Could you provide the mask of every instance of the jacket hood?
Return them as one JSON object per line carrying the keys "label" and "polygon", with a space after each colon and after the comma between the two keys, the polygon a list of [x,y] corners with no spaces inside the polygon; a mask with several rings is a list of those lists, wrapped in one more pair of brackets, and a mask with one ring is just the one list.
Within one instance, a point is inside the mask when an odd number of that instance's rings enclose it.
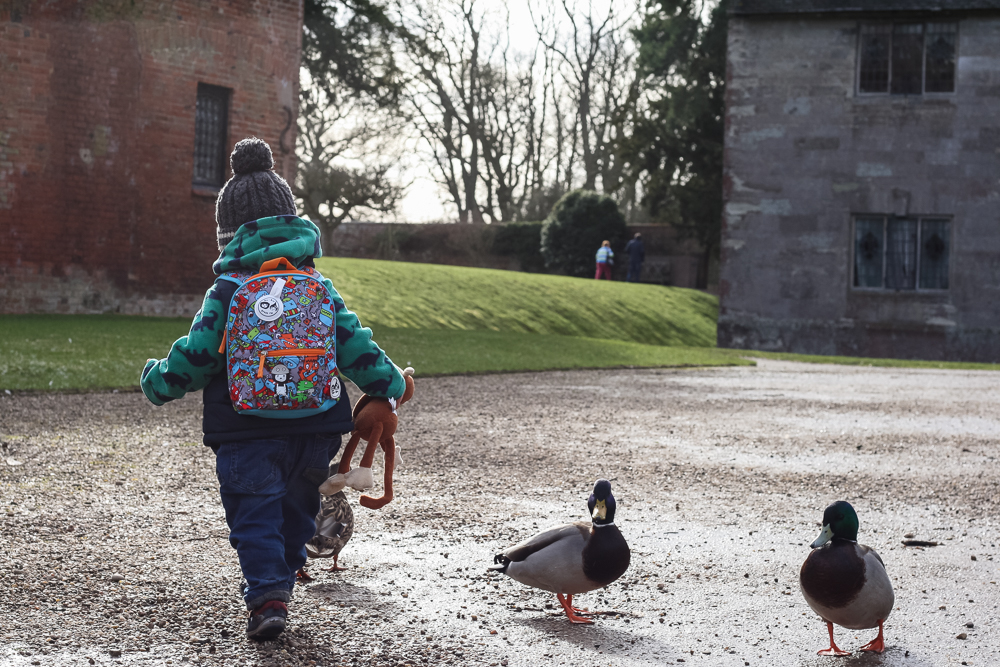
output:
{"label": "jacket hood", "polygon": [[284,257],[299,266],[308,258],[322,257],[319,228],[311,221],[296,216],[282,215],[247,222],[239,227],[233,238],[224,248],[219,258],[213,265],[213,271],[217,275],[230,271],[248,270],[257,271],[264,262],[277,258]]}

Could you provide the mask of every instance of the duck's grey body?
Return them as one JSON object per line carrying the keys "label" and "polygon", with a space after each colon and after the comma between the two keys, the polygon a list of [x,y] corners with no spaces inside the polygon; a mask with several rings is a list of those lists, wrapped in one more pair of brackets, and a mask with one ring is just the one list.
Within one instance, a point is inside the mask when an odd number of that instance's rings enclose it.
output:
{"label": "duck's grey body", "polygon": [[559,594],[579,594],[599,588],[602,584],[590,581],[584,573],[582,554],[592,529],[589,523],[575,522],[554,527],[544,531],[504,551],[503,555],[511,560],[504,571],[507,575],[523,584]]}
{"label": "duck's grey body", "polygon": [[494,561],[502,565],[497,569],[523,584],[563,595],[575,595],[598,589],[616,580],[627,570],[630,562],[630,551],[618,528],[614,524],[599,525],[575,521],[546,530],[498,554]]}
{"label": "duck's grey body", "polygon": [[894,592],[883,562],[874,549],[851,541],[835,539],[831,542],[811,552],[802,567],[800,574],[800,586],[804,597],[810,607],[824,620],[849,629],[865,629],[878,627],[880,622],[887,619],[894,605]]}
{"label": "duck's grey body", "polygon": [[323,497],[320,511],[316,518],[316,532],[306,545],[307,553],[310,558],[336,558],[353,534],[354,520],[353,512],[344,492],[340,491],[334,494]]}

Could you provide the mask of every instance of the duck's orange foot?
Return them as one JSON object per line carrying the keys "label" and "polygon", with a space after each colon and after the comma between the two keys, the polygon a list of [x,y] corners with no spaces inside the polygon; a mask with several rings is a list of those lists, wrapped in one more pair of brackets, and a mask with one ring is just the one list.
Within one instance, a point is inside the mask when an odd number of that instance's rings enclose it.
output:
{"label": "duck's orange foot", "polygon": [[850,655],[850,652],[843,651],[837,647],[834,641],[833,630],[833,626],[831,622],[827,621],[830,644],[829,648],[818,651],[817,654],[823,656],[828,656],[841,657]]}
{"label": "duck's orange foot", "polygon": [[315,580],[314,578],[307,573],[303,567],[297,571],[296,576],[297,581],[301,583],[307,583]]}
{"label": "duck's orange foot", "polygon": [[880,654],[884,652],[885,648],[883,636],[883,621],[879,620],[879,632],[877,637],[870,642],[859,649],[862,652],[874,652]]}
{"label": "duck's orange foot", "polygon": [[875,639],[857,650],[864,652],[868,652],[883,653],[885,649],[884,642],[882,639]]}
{"label": "duck's orange foot", "polygon": [[339,554],[334,556],[333,566],[327,569],[327,571],[334,572],[346,571],[348,568],[340,566],[337,564]]}
{"label": "duck's orange foot", "polygon": [[573,595],[565,595],[566,603],[575,615],[580,616],[589,616],[588,610],[578,608],[572,605]]}
{"label": "duck's orange foot", "polygon": [[562,594],[557,594],[557,598],[562,606],[567,617],[573,624],[593,624],[593,621],[576,614],[580,611],[571,606],[572,595],[564,597]]}

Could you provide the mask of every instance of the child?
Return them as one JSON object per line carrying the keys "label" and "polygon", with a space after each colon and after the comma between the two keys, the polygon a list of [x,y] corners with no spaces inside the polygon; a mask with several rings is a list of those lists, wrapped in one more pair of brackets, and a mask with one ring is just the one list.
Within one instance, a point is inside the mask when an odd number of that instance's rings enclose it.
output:
{"label": "child", "polygon": [[601,245],[596,254],[596,266],[595,279],[599,280],[603,279],[607,280],[611,280],[611,267],[613,263],[613,258],[614,254],[611,248],[609,240],[604,240]]}
{"label": "child", "polygon": [[[285,629],[288,604],[298,571],[306,561],[305,543],[315,534],[315,518],[321,502],[317,488],[327,477],[329,463],[341,446],[341,435],[352,430],[351,406],[345,392],[327,411],[292,419],[271,419],[237,413],[229,396],[225,354],[220,351],[232,297],[238,285],[219,277],[207,292],[202,308],[195,316],[189,334],[177,340],[164,360],[147,360],[140,382],[145,396],[157,406],[204,387],[203,442],[215,450],[217,474],[232,546],[236,549],[244,577],[243,598],[250,612],[246,636],[257,640],[274,638]],[[298,217],[289,184],[271,170],[274,164],[268,144],[250,137],[237,143],[231,156],[233,175],[217,196],[216,212],[218,244],[222,254],[212,267],[216,275],[240,270],[249,278],[265,261],[285,257],[298,267],[314,267],[313,258],[321,256],[320,231],[312,222]],[[371,396],[399,398],[406,387],[401,372],[372,340],[370,330],[361,326],[356,315],[348,310],[328,279],[322,280],[333,298],[336,335],[336,361],[340,371]]]}

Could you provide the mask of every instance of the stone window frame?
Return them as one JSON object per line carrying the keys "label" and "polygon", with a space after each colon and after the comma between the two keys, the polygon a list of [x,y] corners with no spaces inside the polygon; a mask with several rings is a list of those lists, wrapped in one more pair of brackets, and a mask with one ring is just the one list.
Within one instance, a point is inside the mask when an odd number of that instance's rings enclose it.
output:
{"label": "stone window frame", "polygon": [[[917,17],[909,19],[868,21],[860,21],[858,25],[856,50],[855,95],[867,97],[934,96],[948,96],[957,94],[957,68],[960,49],[960,21],[956,19],[934,20],[927,17]],[[920,24],[923,37],[921,48],[921,92],[892,92],[892,42],[895,25]],[[954,25],[954,42],[952,85],[952,91],[927,91],[927,53],[928,25],[946,25]],[[887,28],[890,36],[887,57],[889,61],[885,91],[862,91],[862,59],[864,47],[863,42],[866,28],[880,27]]]}
{"label": "stone window frame", "polygon": [[232,89],[205,83],[198,81],[194,123],[192,186],[195,195],[215,196],[225,183],[228,165],[227,150],[229,144],[230,116]]}
{"label": "stone window frame", "polygon": [[[949,291],[952,283],[953,254],[955,227],[953,215],[908,215],[902,216],[880,213],[855,213],[851,215],[850,258],[850,285],[852,291],[867,293],[941,294]],[[915,222],[916,234],[913,245],[913,287],[887,286],[887,277],[890,273],[889,260],[890,252],[888,238],[891,223],[910,221]],[[858,248],[863,239],[859,239],[859,221],[874,222],[881,217],[882,227],[881,246],[878,251],[881,256],[881,279],[879,286],[859,285]],[[943,249],[946,263],[944,279],[944,287],[922,287],[921,262],[925,251],[932,252],[930,248],[923,247],[934,238],[924,239],[925,229],[935,223],[943,223],[948,226]]]}

